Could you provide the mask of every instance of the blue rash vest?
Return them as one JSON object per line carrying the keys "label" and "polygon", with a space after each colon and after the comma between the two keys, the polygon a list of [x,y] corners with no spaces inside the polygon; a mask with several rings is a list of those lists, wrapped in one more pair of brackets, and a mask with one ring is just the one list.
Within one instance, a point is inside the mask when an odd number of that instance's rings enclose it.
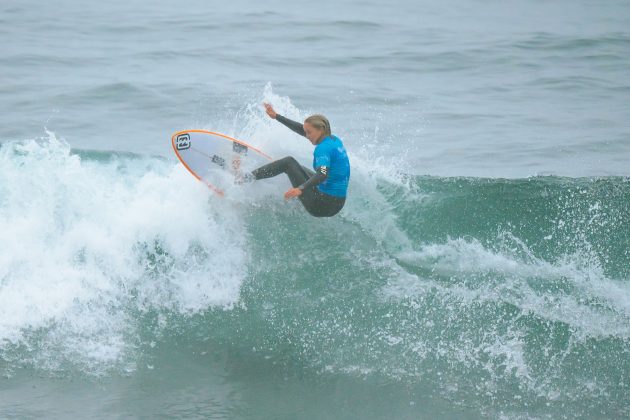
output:
{"label": "blue rash vest", "polygon": [[344,146],[342,142],[338,137],[333,135],[325,137],[314,149],[313,167],[314,170],[322,166],[328,168],[327,179],[316,187],[322,192],[329,195],[337,197],[346,197],[347,189],[350,176],[350,166],[348,157]]}

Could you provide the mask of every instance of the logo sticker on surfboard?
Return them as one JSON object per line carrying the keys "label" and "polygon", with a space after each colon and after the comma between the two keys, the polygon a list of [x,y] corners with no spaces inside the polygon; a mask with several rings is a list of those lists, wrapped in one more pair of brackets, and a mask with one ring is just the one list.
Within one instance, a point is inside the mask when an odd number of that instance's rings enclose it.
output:
{"label": "logo sticker on surfboard", "polygon": [[182,134],[178,136],[177,137],[175,143],[177,151],[178,150],[185,150],[191,147],[190,135],[188,134]]}

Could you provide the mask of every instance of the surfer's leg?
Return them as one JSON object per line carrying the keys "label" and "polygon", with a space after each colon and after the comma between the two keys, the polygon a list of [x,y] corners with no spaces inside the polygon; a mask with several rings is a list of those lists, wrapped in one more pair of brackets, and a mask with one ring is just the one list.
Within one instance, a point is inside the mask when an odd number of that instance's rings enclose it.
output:
{"label": "surfer's leg", "polygon": [[294,188],[304,183],[310,176],[302,166],[292,157],[286,157],[270,163],[252,171],[252,174],[255,179],[263,179],[277,176],[282,173],[287,173],[291,183]]}
{"label": "surfer's leg", "polygon": [[[283,173],[287,174],[293,187],[298,187],[315,174],[313,171],[300,165],[293,157],[285,157],[254,170],[251,174],[255,179],[263,179],[273,177]],[[307,211],[314,217],[330,217],[338,213],[345,204],[345,198],[334,197],[321,192],[314,186],[305,189],[299,197],[298,197]]]}

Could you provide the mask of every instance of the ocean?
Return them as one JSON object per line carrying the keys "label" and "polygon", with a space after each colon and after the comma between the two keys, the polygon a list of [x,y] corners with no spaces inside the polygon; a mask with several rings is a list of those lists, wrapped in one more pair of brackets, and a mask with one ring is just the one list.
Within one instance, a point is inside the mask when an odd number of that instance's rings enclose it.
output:
{"label": "ocean", "polygon": [[[452,2],[347,0],[338,2],[170,1],[49,2],[5,0],[0,4],[0,377],[0,418],[400,419],[630,419],[630,3],[622,1],[456,0]],[[222,199],[186,172],[171,150],[171,134],[182,129],[209,129],[242,139],[275,157],[292,156],[309,166],[313,145],[265,115],[262,102],[271,102],[279,113],[295,120],[323,112],[348,149],[352,170],[347,204],[340,214],[330,219],[311,218],[297,202],[282,199],[289,181],[282,178],[236,187]]]}

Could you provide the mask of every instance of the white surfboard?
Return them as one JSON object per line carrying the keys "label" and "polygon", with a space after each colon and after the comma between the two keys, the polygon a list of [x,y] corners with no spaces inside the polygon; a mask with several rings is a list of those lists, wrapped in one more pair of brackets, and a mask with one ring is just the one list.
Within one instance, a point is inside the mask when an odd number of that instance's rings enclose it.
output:
{"label": "white surfboard", "polygon": [[[195,177],[206,184],[212,190],[220,196],[224,196],[228,181],[233,184],[239,177],[273,160],[270,156],[258,149],[240,140],[219,133],[203,130],[187,130],[176,132],[172,137],[172,146],[177,156],[187,170]],[[226,172],[232,176],[226,177]]]}

